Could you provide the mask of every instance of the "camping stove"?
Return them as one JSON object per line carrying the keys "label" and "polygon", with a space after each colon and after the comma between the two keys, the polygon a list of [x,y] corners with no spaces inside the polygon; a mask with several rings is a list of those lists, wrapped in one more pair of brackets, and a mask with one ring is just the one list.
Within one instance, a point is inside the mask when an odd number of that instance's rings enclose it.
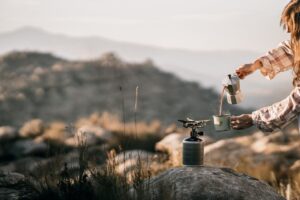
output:
{"label": "camping stove", "polygon": [[188,118],[185,120],[177,120],[183,123],[183,127],[186,128],[191,128],[190,137],[184,139],[183,142],[183,147],[182,164],[185,166],[199,166],[203,165],[204,155],[204,146],[203,141],[200,137],[204,135],[204,133],[202,130],[207,124],[210,120],[200,120],[196,121],[192,119]]}

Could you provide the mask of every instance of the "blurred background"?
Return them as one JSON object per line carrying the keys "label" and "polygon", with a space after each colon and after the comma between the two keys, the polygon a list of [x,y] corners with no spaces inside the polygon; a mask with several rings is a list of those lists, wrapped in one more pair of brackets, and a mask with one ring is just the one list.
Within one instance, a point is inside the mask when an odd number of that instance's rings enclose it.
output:
{"label": "blurred background", "polygon": [[[57,182],[66,184],[60,172],[65,172],[71,169],[76,176],[82,177],[89,166],[103,167],[110,159],[118,157],[117,172],[130,177],[133,169],[122,164],[137,152],[142,151],[142,159],[151,157],[150,170],[153,175],[180,164],[181,142],[188,132],[180,127],[176,120],[188,117],[199,119],[207,119],[218,112],[222,78],[233,72],[239,66],[253,61],[289,38],[280,26],[280,15],[288,0],[211,0],[207,1],[191,0],[187,1],[179,0],[37,0],[0,0],[0,170],[4,172],[17,172],[37,178],[51,176],[52,183],[47,185],[61,192]],[[293,125],[268,136],[254,128],[240,131],[216,132],[211,127],[206,130],[206,164],[229,167],[266,181],[285,197],[296,198],[300,191],[299,185],[300,159],[298,129]],[[270,105],[286,97],[292,89],[292,71],[278,74],[273,81],[267,80],[258,72],[241,81],[241,86],[245,99],[240,105],[230,106],[224,101],[224,112],[236,115],[251,112],[261,107]],[[87,153],[85,162],[77,153]],[[86,141],[84,151],[78,139]],[[40,190],[40,195],[48,194],[44,190]],[[61,161],[58,165],[57,158]]]}
{"label": "blurred background", "polygon": [[[142,61],[148,58],[152,59],[160,69],[172,73],[185,80],[194,81],[206,87],[211,87],[219,93],[220,89],[220,82],[225,75],[234,71],[238,66],[252,61],[278,45],[282,41],[288,39],[288,35],[284,33],[279,24],[281,12],[288,0],[246,1],[242,3],[238,0],[222,1],[224,0],[200,1],[192,0],[187,2],[179,0],[151,1],[130,0],[126,1],[111,0],[107,1],[103,0],[99,1],[93,0],[86,1],[74,0],[55,1],[45,0],[28,0],[24,1],[12,0],[2,0],[0,4],[1,8],[0,42],[1,42],[0,52],[4,53],[14,50],[35,50],[52,53],[57,56],[72,60],[96,58],[106,52],[114,52],[126,61]],[[241,106],[257,108],[267,105],[280,99],[287,95],[291,88],[291,73],[288,72],[279,76],[272,82],[266,80],[258,73],[242,82],[244,92],[247,97]]]}

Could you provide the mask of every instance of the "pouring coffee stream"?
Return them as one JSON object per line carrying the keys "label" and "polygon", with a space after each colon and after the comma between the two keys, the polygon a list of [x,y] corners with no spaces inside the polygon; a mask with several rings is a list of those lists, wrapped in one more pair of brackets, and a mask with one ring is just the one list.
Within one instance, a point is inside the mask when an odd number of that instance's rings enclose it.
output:
{"label": "pouring coffee stream", "polygon": [[227,101],[230,104],[236,104],[240,103],[243,99],[243,96],[240,87],[240,80],[237,74],[228,74],[222,82],[223,87],[220,98],[219,111],[218,115],[214,115],[213,117],[215,130],[218,131],[227,131],[231,129],[230,120],[230,115],[228,114],[222,114],[223,108],[223,98],[226,91]]}
{"label": "pouring coffee stream", "polygon": [[223,101],[225,89],[225,86],[223,86],[223,87],[220,98],[219,112],[219,116],[223,115],[222,114],[223,106]]}

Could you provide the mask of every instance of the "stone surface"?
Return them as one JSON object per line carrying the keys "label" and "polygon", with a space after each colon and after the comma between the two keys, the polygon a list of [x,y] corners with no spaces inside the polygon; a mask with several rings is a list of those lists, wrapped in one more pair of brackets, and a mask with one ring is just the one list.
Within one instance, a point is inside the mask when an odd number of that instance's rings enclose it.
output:
{"label": "stone surface", "polygon": [[34,199],[38,196],[36,191],[29,182],[25,181],[25,177],[21,174],[17,173],[1,173],[0,176],[0,199],[3,200],[15,200]]}
{"label": "stone surface", "polygon": [[47,164],[46,161],[48,161],[48,159],[44,159],[36,157],[25,157],[5,164],[1,164],[0,167],[0,171],[6,173],[12,172],[16,172],[24,174],[35,174],[35,173],[40,171],[40,167],[41,167]]}
{"label": "stone surface", "polygon": [[17,132],[15,128],[8,126],[3,126],[1,127],[0,128],[0,141],[5,141],[15,139],[17,136]]}
{"label": "stone surface", "polygon": [[96,126],[89,126],[85,125],[78,129],[76,134],[72,137],[69,138],[65,140],[65,144],[72,147],[77,147],[81,144],[84,144],[88,146],[91,146],[103,143],[108,141],[112,139],[113,135],[109,132],[100,127]]}
{"label": "stone surface", "polygon": [[31,155],[37,155],[39,156],[44,155],[46,154],[48,150],[48,145],[43,142],[37,142],[33,140],[29,139],[25,139],[27,140],[20,140],[14,143],[11,148],[10,150],[10,154],[16,157],[20,157],[26,155],[26,156]]}
{"label": "stone surface", "polygon": [[204,162],[205,164],[214,165],[218,165],[227,166],[233,168],[241,162],[248,158],[252,158],[253,154],[253,152],[246,146],[238,142],[234,139],[230,139],[226,140],[222,140],[204,147]]}
{"label": "stone surface", "polygon": [[265,183],[243,174],[237,173],[228,168],[216,168],[203,166],[201,167],[186,167],[171,169],[151,179],[148,184],[150,184],[152,199],[161,199],[184,200],[204,199],[207,200],[279,200],[284,200],[284,198],[277,194],[273,188]]}
{"label": "stone surface", "polygon": [[22,127],[19,132],[21,137],[35,137],[42,134],[44,130],[44,126],[45,128],[43,121],[39,119],[33,119],[33,120],[26,122]]}
{"label": "stone surface", "polygon": [[173,165],[173,166],[177,166],[181,164],[182,156],[182,143],[183,139],[187,137],[187,135],[185,135],[177,133],[172,133],[174,134],[170,134],[165,137],[155,145],[155,150],[160,152],[164,152],[168,154],[170,160]]}
{"label": "stone surface", "polygon": [[90,126],[86,125],[81,127],[78,129],[79,136],[84,136],[84,134],[89,135],[94,135],[99,140],[101,140],[105,142],[110,140],[113,137],[111,133],[102,128],[98,126]]}
{"label": "stone surface", "polygon": [[295,179],[293,180],[300,180],[300,160],[296,160],[298,161],[295,161],[289,169],[289,175]]}
{"label": "stone surface", "polygon": [[[295,161],[300,159],[300,148],[299,150],[300,141],[299,132],[297,136],[293,133],[289,132],[287,136],[282,132],[277,132],[269,135],[265,135],[260,132],[258,132],[252,135],[223,140],[222,140],[206,146],[204,150],[205,158],[204,162],[206,165],[221,166],[229,167],[256,177],[262,180],[274,180],[274,172],[276,175],[276,179],[280,179],[288,176],[290,173],[288,169]],[[292,177],[296,177],[293,174]]]}
{"label": "stone surface", "polygon": [[114,161],[116,165],[116,171],[121,174],[123,173],[127,173],[134,170],[137,166],[139,164],[145,165],[149,166],[154,154],[141,150],[133,150],[129,151],[126,151],[123,153],[118,154],[114,159]]}
{"label": "stone surface", "polygon": [[43,139],[47,141],[50,140],[50,141],[54,141],[60,143],[64,143],[64,142],[67,138],[71,137],[72,134],[74,134],[71,126],[70,128],[65,124],[61,122],[54,122],[50,124],[48,128],[47,128],[42,136]]}
{"label": "stone surface", "polygon": [[115,156],[113,151],[110,152],[108,157],[107,162],[109,166],[114,166],[113,168],[117,174],[123,175],[127,177],[127,182],[131,183],[139,177],[147,178],[151,175],[159,174],[158,173],[165,170],[169,166],[165,164],[160,162],[159,159],[160,159],[158,154],[153,154],[153,153],[141,150],[129,150],[131,151],[126,151]]}

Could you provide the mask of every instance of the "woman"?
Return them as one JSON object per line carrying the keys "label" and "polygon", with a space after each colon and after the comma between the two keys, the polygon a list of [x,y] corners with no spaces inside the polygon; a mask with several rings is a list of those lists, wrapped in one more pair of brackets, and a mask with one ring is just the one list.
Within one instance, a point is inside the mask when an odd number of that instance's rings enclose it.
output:
{"label": "woman", "polygon": [[256,125],[261,130],[267,132],[271,132],[277,129],[280,129],[297,117],[300,113],[300,0],[291,0],[282,12],[281,20],[281,24],[286,31],[291,34],[290,40],[280,43],[278,47],[270,51],[264,56],[257,59],[254,63],[243,65],[236,70],[236,74],[242,79],[259,69],[263,75],[270,79],[274,78],[277,73],[292,69],[294,73],[294,78],[292,82],[294,86],[294,88],[290,94],[285,99],[270,106],[262,108],[250,114],[245,114],[238,116],[233,116],[231,119],[231,124],[234,129],[244,129]]}

